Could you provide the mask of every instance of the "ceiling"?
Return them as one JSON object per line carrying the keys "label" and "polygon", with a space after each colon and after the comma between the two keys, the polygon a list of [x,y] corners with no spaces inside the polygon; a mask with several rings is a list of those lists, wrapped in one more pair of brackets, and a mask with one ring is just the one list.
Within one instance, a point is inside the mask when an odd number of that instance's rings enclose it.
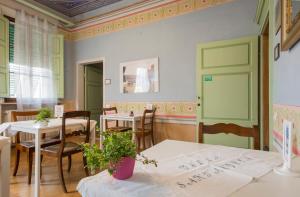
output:
{"label": "ceiling", "polygon": [[33,0],[48,7],[53,9],[58,12],[67,16],[71,17],[84,13],[109,5],[113,4],[122,0]]}

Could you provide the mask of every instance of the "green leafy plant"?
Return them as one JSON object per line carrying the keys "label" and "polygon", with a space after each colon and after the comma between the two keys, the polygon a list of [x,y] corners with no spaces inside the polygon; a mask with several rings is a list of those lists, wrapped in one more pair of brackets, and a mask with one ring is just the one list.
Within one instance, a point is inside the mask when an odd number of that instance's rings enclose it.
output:
{"label": "green leafy plant", "polygon": [[48,119],[52,117],[52,112],[50,108],[42,108],[39,112],[37,116],[36,117],[36,122],[46,122],[50,121]]}
{"label": "green leafy plant", "polygon": [[100,135],[100,129],[99,125],[96,125],[95,132],[96,130],[96,135],[99,139]]}
{"label": "green leafy plant", "polygon": [[87,143],[86,144],[82,144],[82,146],[84,153],[85,158],[86,156],[87,166],[91,172],[95,172],[95,171],[100,169],[101,166],[100,165],[101,152],[99,148],[96,144],[92,145],[91,145]]}
{"label": "green leafy plant", "polygon": [[146,156],[142,155],[141,158],[137,158],[136,146],[134,142],[132,142],[132,132],[105,132],[102,134],[104,138],[103,145],[103,149],[101,149],[96,145],[91,146],[90,144],[84,144],[82,145],[84,153],[84,156],[86,156],[87,162],[87,166],[91,171],[97,169],[107,169],[110,174],[114,173],[117,165],[120,160],[125,157],[130,157],[137,160],[142,162],[144,164],[152,164],[157,166],[157,162],[154,160],[149,160]]}

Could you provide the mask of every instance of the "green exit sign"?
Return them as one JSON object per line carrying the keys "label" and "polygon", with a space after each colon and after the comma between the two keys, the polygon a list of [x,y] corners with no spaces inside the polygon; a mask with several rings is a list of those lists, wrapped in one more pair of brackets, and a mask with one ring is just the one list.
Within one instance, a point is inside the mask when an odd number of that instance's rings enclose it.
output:
{"label": "green exit sign", "polygon": [[212,80],[212,75],[205,75],[204,77],[204,81],[212,81],[213,79]]}

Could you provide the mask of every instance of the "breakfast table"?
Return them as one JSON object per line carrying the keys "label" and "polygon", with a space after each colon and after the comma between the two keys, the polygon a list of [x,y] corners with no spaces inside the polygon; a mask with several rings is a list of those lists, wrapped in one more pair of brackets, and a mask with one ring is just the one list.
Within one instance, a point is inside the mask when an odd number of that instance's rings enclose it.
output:
{"label": "breakfast table", "polygon": [[10,185],[9,187],[10,181],[10,159],[11,147],[10,138],[6,137],[0,136],[0,196],[9,196],[10,192]]}
{"label": "breakfast table", "polygon": [[[141,119],[143,115],[141,114],[134,114],[132,115],[124,113],[115,113],[117,114],[113,114],[101,115],[100,118],[100,132],[106,131],[107,128],[106,127],[105,121],[122,121],[126,123],[126,124],[131,123],[132,125],[132,127],[133,135],[136,130],[136,123],[141,120]],[[104,136],[100,135],[100,146],[102,149],[102,145],[103,137]],[[134,139],[134,134],[133,137]]]}
{"label": "breakfast table", "polygon": [[[281,176],[273,172],[274,168],[282,164],[282,159],[281,154],[274,152],[269,152],[229,147],[170,140],[166,140],[142,152],[142,154],[151,159],[155,159],[158,163],[158,167],[151,165],[144,165],[137,161],[136,162],[133,176],[126,180],[118,180],[109,175],[107,171],[103,171],[93,176],[87,177],[81,180],[77,187],[78,192],[84,197],[113,197],[122,196],[129,197],[176,196],[180,197],[189,196],[221,197],[228,196],[240,197],[267,196],[277,197],[281,196],[298,197],[300,193],[300,178],[287,177]],[[300,158],[294,158],[293,161],[300,171]]]}
{"label": "breakfast table", "polygon": [[[36,124],[34,120],[21,121],[15,122],[10,122],[4,123],[0,125],[0,133],[2,133],[6,136],[12,136],[19,132],[23,132],[35,135],[34,141],[35,139],[35,164],[39,164],[41,159],[40,150],[41,138],[42,134],[46,133],[61,132],[62,122],[62,118],[57,118],[55,119],[50,119],[47,126],[41,126]],[[66,119],[66,127],[67,131],[74,131],[79,130],[86,127],[86,119]],[[35,174],[34,197],[40,197],[40,165],[35,165]],[[95,127],[97,122],[93,120],[90,121],[91,127],[90,125],[91,135],[91,143],[94,144],[95,142]]]}

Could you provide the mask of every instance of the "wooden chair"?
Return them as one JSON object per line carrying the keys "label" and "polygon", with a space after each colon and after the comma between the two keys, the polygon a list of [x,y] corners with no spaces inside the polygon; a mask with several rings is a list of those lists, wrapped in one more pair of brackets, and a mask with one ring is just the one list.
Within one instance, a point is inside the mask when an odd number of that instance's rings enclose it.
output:
{"label": "wooden chair", "polygon": [[[105,127],[107,131],[112,132],[110,131],[119,132],[124,132],[129,130],[133,130],[132,129],[131,127],[125,127],[119,126],[119,121],[117,120],[109,120],[111,121],[105,120]],[[115,107],[112,107],[108,108],[103,108],[103,114],[106,115],[113,114],[117,114],[118,112],[117,113],[117,108]],[[116,126],[109,127],[108,122],[112,123]]]}
{"label": "wooden chair", "polygon": [[[35,150],[35,143],[34,139],[21,141],[20,133],[19,131],[16,135],[16,142],[15,146],[16,154],[15,164],[13,174],[13,176],[16,176],[18,170],[20,159],[20,153],[22,152],[26,152],[27,156],[28,168],[28,184],[31,184],[32,169],[33,159],[33,154]],[[35,116],[40,112],[36,111],[13,111],[12,114],[12,119],[14,122],[18,121],[31,120],[35,119]],[[41,143],[41,147],[44,147],[54,145],[60,143],[59,139],[48,138],[47,139],[45,134],[43,134],[42,137]]]}
{"label": "wooden chair", "polygon": [[[71,142],[66,141],[66,120],[69,118],[77,118],[79,117],[84,118],[88,121],[87,122],[86,126],[83,131],[79,131],[81,135],[85,135],[84,142],[85,143],[89,143],[90,131],[90,112],[88,111],[69,111],[71,112],[66,112],[63,114],[62,123],[62,128],[61,133],[62,131],[61,137],[62,135],[61,143],[56,145],[46,147],[42,149],[41,150],[42,155],[51,157],[55,157],[57,158],[59,174],[60,179],[64,192],[67,193],[67,189],[65,183],[63,172],[63,165],[62,163],[63,157],[68,157],[69,161],[68,166],[68,172],[70,172],[71,168],[71,158],[73,154],[75,154],[83,152],[80,143],[74,142],[69,141]],[[86,166],[86,160],[84,156],[83,159],[83,165]],[[88,172],[87,168],[85,168],[85,172],[88,177]],[[78,131],[77,131],[75,135],[78,135]],[[67,135],[70,136],[70,134]]]}
{"label": "wooden chair", "polygon": [[254,149],[259,150],[260,150],[260,136],[258,126],[254,126],[251,128],[244,127],[234,124],[226,124],[222,123],[211,125],[204,125],[201,121],[199,124],[199,137],[198,141],[199,143],[203,143],[203,135],[204,133],[208,134],[212,134],[223,133],[230,134],[228,133],[234,134],[239,136],[248,137],[253,137],[254,139]]}
{"label": "wooden chair", "polygon": [[[147,136],[151,136],[151,141],[153,146],[154,144],[154,136],[153,132],[154,128],[154,121],[156,108],[155,108],[151,110],[148,109],[144,110],[143,116],[141,122],[141,128],[138,128],[135,134],[137,141],[137,146],[138,152],[145,150],[145,139]],[[143,144],[142,148],[140,147],[141,143],[142,140]]]}

